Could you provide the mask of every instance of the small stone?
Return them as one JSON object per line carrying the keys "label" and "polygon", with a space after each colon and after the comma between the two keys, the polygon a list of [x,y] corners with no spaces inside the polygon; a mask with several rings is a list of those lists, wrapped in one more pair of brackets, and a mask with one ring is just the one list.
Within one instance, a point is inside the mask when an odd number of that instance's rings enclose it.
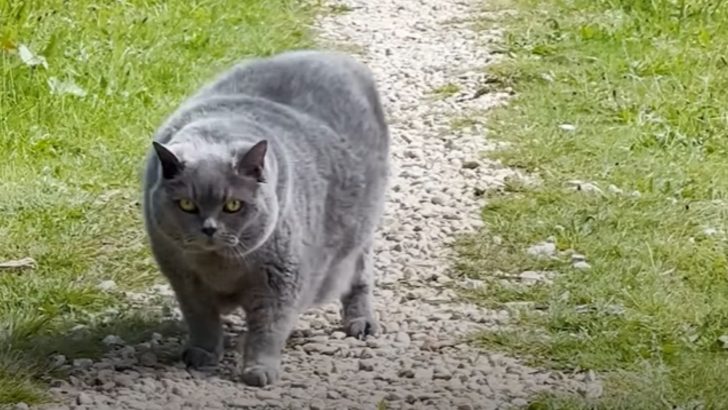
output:
{"label": "small stone", "polygon": [[445,205],[445,199],[440,196],[435,196],[431,198],[431,202],[436,205]]}
{"label": "small stone", "polygon": [[125,341],[120,337],[116,335],[107,335],[102,341],[102,343],[108,346],[121,346],[125,345]]}
{"label": "small stone", "polygon": [[576,126],[572,124],[560,124],[559,127],[562,130],[571,132],[576,130]]}
{"label": "small stone", "polygon": [[415,376],[415,372],[411,369],[401,369],[398,373],[398,377],[403,378],[414,378]]}
{"label": "small stone", "polygon": [[572,180],[567,182],[567,183],[573,190],[588,193],[602,194],[603,193],[602,189],[595,184],[596,183],[582,181],[578,180]]}
{"label": "small stone", "polygon": [[71,334],[72,333],[75,333],[87,330],[88,328],[88,326],[83,324],[79,324],[74,326],[70,329]]}
{"label": "small stone", "polygon": [[571,259],[572,263],[580,262],[582,261],[586,261],[586,256],[581,254],[575,253],[571,255]]}
{"label": "small stone", "polygon": [[93,360],[92,360],[88,358],[80,358],[78,359],[74,359],[73,362],[73,367],[77,369],[84,370],[90,368],[93,364]]}
{"label": "small stone", "polygon": [[395,338],[395,342],[396,342],[405,346],[405,347],[410,345],[411,341],[411,340],[408,334],[404,332],[398,332]]}
{"label": "small stone", "polygon": [[718,232],[718,230],[714,228],[705,228],[703,231],[703,233],[707,236],[713,236],[717,234]]}
{"label": "small stone", "polygon": [[525,252],[529,255],[538,258],[549,258],[555,255],[556,251],[556,245],[551,242],[541,242],[543,243],[536,244],[529,247]]}
{"label": "small stone", "polygon": [[340,348],[337,346],[332,346],[327,344],[321,343],[309,343],[303,346],[303,350],[307,353],[311,354],[314,353],[318,353],[326,355],[332,355],[339,351]]}
{"label": "small stone", "polygon": [[406,158],[415,159],[419,157],[419,153],[413,150],[409,149],[404,151],[404,155]]}
{"label": "small stone", "polygon": [[265,407],[265,403],[259,400],[252,398],[237,397],[232,399],[226,400],[224,402],[226,408],[242,409],[257,408]]}
{"label": "small stone", "polygon": [[548,283],[550,282],[550,278],[548,276],[546,272],[530,271],[525,271],[521,273],[520,272],[519,276],[522,281],[527,284],[533,284],[541,282]]}
{"label": "small stone", "polygon": [[473,406],[469,404],[460,404],[459,406],[458,404],[457,410],[473,410]]}
{"label": "small stone", "polygon": [[447,369],[439,367],[434,369],[433,378],[434,379],[450,380],[452,377],[452,375]]}
{"label": "small stone", "polygon": [[427,380],[431,380],[433,377],[434,372],[432,368],[418,368],[414,373],[413,377],[416,379],[425,381]]}
{"label": "small stone", "polygon": [[578,389],[579,393],[587,399],[593,400],[598,398],[602,396],[603,392],[602,384],[596,381],[592,382],[588,382],[583,386]]}
{"label": "small stone", "polygon": [[81,392],[76,398],[76,403],[79,405],[89,405],[94,403],[94,399],[89,395],[83,392]]}
{"label": "small stone", "polygon": [[524,408],[526,405],[527,407],[529,403],[526,399],[520,398],[516,398],[511,402],[515,407],[520,408]]}
{"label": "small stone", "polygon": [[433,351],[437,350],[440,346],[439,342],[436,338],[427,336],[424,340],[421,347],[419,348],[422,350],[429,351]]}
{"label": "small stone", "polygon": [[51,364],[52,367],[57,368],[66,364],[67,358],[63,355],[59,354],[57,355],[53,355],[50,360]]}
{"label": "small stone", "polygon": [[255,392],[257,398],[263,400],[280,400],[281,396],[281,392],[277,389],[268,390],[260,389]]}
{"label": "small stone", "polygon": [[23,402],[20,402],[14,405],[13,410],[29,410],[29,405]]}
{"label": "small stone", "polygon": [[366,340],[366,345],[367,347],[375,349],[381,347],[381,343],[379,340],[370,338]]}
{"label": "small stone", "polygon": [[718,338],[718,341],[722,343],[722,348],[724,349],[728,349],[728,335],[723,335]]}
{"label": "small stone", "polygon": [[573,268],[580,270],[587,270],[591,269],[591,265],[588,262],[584,261],[579,261],[572,264]]}
{"label": "small stone", "polygon": [[117,284],[112,280],[105,280],[100,283],[97,287],[101,290],[107,292],[111,292],[117,289]]}
{"label": "small stone", "polygon": [[347,337],[345,333],[340,331],[336,331],[331,334],[331,338],[335,340],[342,340],[346,338]]}
{"label": "small stone", "polygon": [[359,356],[359,358],[364,359],[370,359],[374,357],[373,351],[372,350],[368,348],[364,348],[361,352]]}
{"label": "small stone", "polygon": [[155,332],[154,334],[153,332],[150,339],[152,343],[161,343],[163,336],[160,334]]}
{"label": "small stone", "polygon": [[373,361],[369,360],[360,360],[359,363],[359,370],[364,371],[373,371],[374,369],[374,365]]}
{"label": "small stone", "polygon": [[326,406],[324,402],[320,400],[313,400],[309,405],[309,409],[312,410],[325,410]]}
{"label": "small stone", "polygon": [[337,391],[333,390],[328,390],[326,396],[329,399],[335,400],[340,398],[341,396]]}
{"label": "small stone", "polygon": [[385,397],[386,400],[389,401],[397,401],[402,400],[402,396],[396,392],[389,392]]}
{"label": "small stone", "polygon": [[462,167],[465,169],[474,169],[479,167],[481,165],[476,161],[465,161],[464,163],[463,161]]}
{"label": "small stone", "polygon": [[607,188],[609,192],[613,193],[614,194],[620,195],[624,193],[622,189],[613,184],[610,184]]}
{"label": "small stone", "polygon": [[157,363],[157,357],[153,352],[149,351],[141,353],[138,357],[138,361],[142,366],[151,367],[156,365]]}
{"label": "small stone", "polygon": [[126,359],[128,359],[134,357],[136,353],[136,349],[132,346],[125,346],[119,350],[119,352],[120,356]]}

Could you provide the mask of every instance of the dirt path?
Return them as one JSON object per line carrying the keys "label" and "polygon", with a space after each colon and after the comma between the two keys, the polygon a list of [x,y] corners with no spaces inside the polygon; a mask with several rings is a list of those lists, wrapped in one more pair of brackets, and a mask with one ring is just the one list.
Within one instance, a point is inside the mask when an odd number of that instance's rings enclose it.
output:
{"label": "dirt path", "polygon": [[[235,353],[231,347],[219,372],[213,375],[191,374],[174,360],[162,358],[178,354],[180,340],[158,337],[136,346],[118,346],[99,362],[76,360],[71,380],[52,389],[67,405],[53,407],[60,409],[237,409],[246,408],[375,409],[383,400],[388,408],[493,409],[526,404],[526,399],[539,391],[561,389],[582,390],[586,383],[554,373],[530,368],[507,356],[480,351],[461,342],[461,338],[478,329],[502,325],[509,320],[506,312],[484,310],[470,304],[459,303],[451,284],[447,245],[454,235],[478,227],[480,202],[474,191],[499,185],[510,171],[481,159],[479,153],[488,148],[481,129],[470,127],[452,132],[450,121],[474,110],[483,110],[504,102],[505,94],[478,93],[483,67],[491,58],[485,44],[488,36],[498,36],[497,32],[479,33],[457,20],[477,14],[469,2],[458,0],[344,0],[336,9],[348,11],[321,18],[318,28],[322,42],[362,52],[360,57],[372,68],[380,84],[392,128],[394,171],[387,212],[377,246],[377,309],[385,334],[365,342],[347,338],[338,330],[338,305],[332,305],[303,315],[285,353],[283,378],[279,383],[264,389],[249,388],[235,380]],[[231,337],[242,330],[242,319],[231,316],[226,325]],[[433,96],[433,89],[449,85],[450,97]]]}

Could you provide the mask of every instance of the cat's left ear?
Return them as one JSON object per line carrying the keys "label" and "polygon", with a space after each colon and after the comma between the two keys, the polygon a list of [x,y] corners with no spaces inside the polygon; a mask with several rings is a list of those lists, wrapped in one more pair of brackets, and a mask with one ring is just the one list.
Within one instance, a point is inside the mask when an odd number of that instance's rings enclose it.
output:
{"label": "cat's left ear", "polygon": [[243,154],[239,154],[235,166],[237,172],[241,175],[254,178],[259,182],[265,182],[263,176],[263,171],[265,163],[265,157],[268,144],[266,140],[262,140],[251,147],[248,151]]}

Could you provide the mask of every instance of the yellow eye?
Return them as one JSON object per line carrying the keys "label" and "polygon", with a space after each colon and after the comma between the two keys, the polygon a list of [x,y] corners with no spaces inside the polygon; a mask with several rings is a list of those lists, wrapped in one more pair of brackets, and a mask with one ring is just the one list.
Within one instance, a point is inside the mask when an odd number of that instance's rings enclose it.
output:
{"label": "yellow eye", "polygon": [[183,199],[178,201],[179,208],[183,210],[183,211],[192,213],[197,211],[197,208],[195,204],[190,200],[186,199]]}
{"label": "yellow eye", "polygon": [[240,201],[236,200],[229,200],[225,203],[223,208],[225,212],[232,213],[238,212],[242,207],[242,203]]}

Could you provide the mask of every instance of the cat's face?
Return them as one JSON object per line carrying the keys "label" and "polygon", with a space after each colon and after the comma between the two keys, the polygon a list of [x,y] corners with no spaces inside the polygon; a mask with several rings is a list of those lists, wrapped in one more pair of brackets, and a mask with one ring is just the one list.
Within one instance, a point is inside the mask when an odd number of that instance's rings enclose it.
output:
{"label": "cat's face", "polygon": [[265,222],[269,210],[259,191],[262,183],[263,165],[267,144],[263,141],[242,152],[228,155],[209,155],[199,152],[191,152],[178,146],[174,153],[174,148],[155,143],[155,148],[162,170],[162,178],[154,196],[160,228],[183,249],[194,252],[207,252],[228,253],[232,256],[245,254],[248,246],[261,234],[261,223]]}

